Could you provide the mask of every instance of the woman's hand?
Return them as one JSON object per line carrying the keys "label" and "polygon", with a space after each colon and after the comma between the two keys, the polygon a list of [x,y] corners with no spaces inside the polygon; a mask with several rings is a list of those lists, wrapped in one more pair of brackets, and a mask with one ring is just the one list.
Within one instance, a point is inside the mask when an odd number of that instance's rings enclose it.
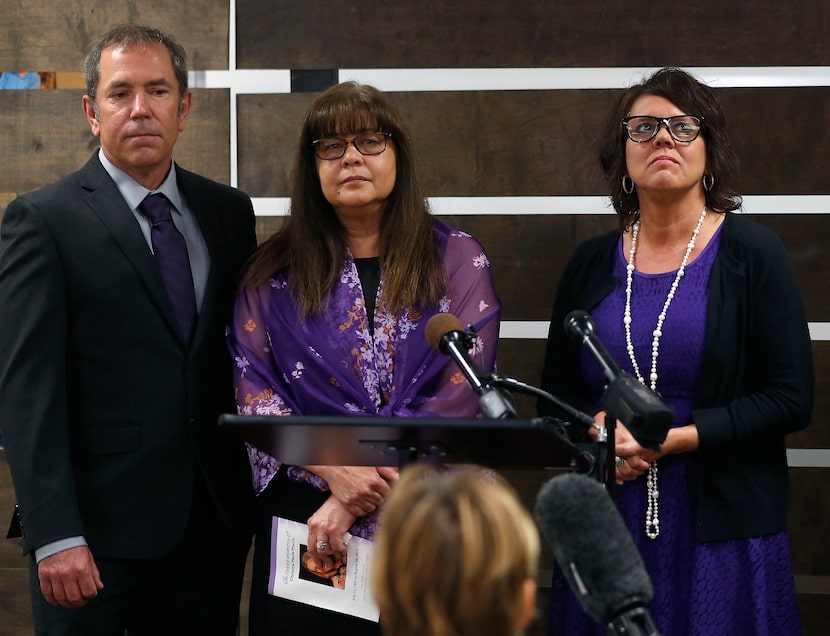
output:
{"label": "woman's hand", "polygon": [[332,568],[336,561],[342,561],[346,560],[347,546],[345,536],[357,517],[349,512],[337,498],[332,494],[307,521],[308,529],[307,549],[318,564],[324,569]]}
{"label": "woman's hand", "polygon": [[391,489],[391,483],[398,480],[398,469],[390,467],[369,467],[347,466],[334,467],[328,466],[309,466],[308,468],[326,480],[333,495],[339,500],[346,510],[356,517],[364,516],[373,512],[381,505]]}
{"label": "woman's hand", "polygon": [[616,481],[618,485],[637,478],[648,470],[649,464],[664,454],[641,446],[622,423],[617,419],[614,432],[615,454],[619,459],[616,465]]}
{"label": "woman's hand", "polygon": [[617,484],[635,479],[644,473],[652,462],[665,455],[696,451],[699,445],[699,438],[697,427],[693,424],[671,428],[668,432],[659,452],[641,446],[622,423],[617,421],[615,431],[615,455],[625,462],[618,461],[616,471]]}

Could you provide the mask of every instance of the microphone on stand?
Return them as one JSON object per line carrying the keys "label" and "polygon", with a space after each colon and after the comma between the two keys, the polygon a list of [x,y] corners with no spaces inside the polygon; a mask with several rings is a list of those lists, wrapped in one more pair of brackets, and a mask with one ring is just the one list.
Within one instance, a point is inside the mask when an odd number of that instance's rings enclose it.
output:
{"label": "microphone on stand", "polygon": [[482,372],[470,357],[468,353],[471,344],[461,322],[456,316],[446,313],[437,313],[427,321],[425,329],[425,338],[433,349],[443,354],[451,356],[471,387],[479,396],[479,406],[484,417],[488,419],[497,419],[516,418],[517,414],[514,405],[508,396],[490,383],[490,377]]}
{"label": "microphone on stand", "polygon": [[623,423],[641,446],[658,451],[674,419],[674,411],[665,404],[656,393],[629,374],[621,371],[596,334],[595,322],[589,314],[581,310],[574,310],[567,315],[564,322],[565,330],[573,337],[587,348],[600,367],[607,381],[602,400],[607,412]]}
{"label": "microphone on stand", "polygon": [[647,606],[653,595],[652,585],[641,558],[625,525],[607,491],[598,482],[583,475],[568,473],[549,480],[541,489],[537,497],[534,513],[541,532],[551,547],[560,569],[585,612],[594,620],[608,625],[608,633],[629,636],[661,636],[654,625]]}

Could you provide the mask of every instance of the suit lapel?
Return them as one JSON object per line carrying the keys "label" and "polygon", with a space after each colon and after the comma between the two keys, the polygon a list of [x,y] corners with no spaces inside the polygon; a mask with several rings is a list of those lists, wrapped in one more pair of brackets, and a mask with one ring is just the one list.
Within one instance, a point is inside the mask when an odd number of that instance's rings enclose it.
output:
{"label": "suit lapel", "polygon": [[87,191],[86,202],[108,230],[124,255],[130,261],[147,290],[150,298],[164,316],[170,328],[180,340],[179,330],[170,300],[167,295],[157,264],[136,220],[117,187],[99,161],[96,153],[92,158],[80,171],[82,187]]}

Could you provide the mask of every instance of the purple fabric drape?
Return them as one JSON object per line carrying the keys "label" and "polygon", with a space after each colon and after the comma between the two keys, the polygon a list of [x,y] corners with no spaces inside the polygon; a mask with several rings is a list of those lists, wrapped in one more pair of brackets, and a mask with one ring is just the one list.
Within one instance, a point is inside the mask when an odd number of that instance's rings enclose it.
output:
{"label": "purple fabric drape", "polygon": [[[245,289],[238,295],[228,340],[235,363],[235,382],[239,414],[264,415],[350,415],[418,417],[472,417],[478,414],[478,396],[472,391],[450,357],[434,351],[425,340],[424,329],[429,318],[440,312],[455,314],[463,324],[474,324],[478,334],[472,354],[484,372],[494,371],[499,331],[500,303],[493,287],[487,256],[477,240],[435,218],[435,229],[449,281],[447,295],[435,306],[419,306],[395,317],[384,305],[382,273],[374,319],[374,339],[369,331],[363,292],[352,256],[348,257],[325,309],[319,314],[300,321],[283,271],[258,289]],[[279,461],[256,448],[249,447],[256,492],[261,493],[279,468]],[[328,488],[325,481],[300,467],[288,467],[289,478],[309,482],[322,491]],[[352,534],[370,537],[375,526],[372,519],[360,518]]]}

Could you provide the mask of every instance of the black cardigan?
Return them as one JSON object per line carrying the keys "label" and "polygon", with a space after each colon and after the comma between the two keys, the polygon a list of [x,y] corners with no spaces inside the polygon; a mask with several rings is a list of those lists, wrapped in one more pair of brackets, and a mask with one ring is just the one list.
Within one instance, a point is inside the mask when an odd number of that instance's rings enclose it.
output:
{"label": "black cardigan", "polygon": [[[690,454],[690,486],[696,509],[697,536],[700,541],[715,541],[766,535],[787,529],[787,468],[785,434],[803,429],[810,423],[814,396],[812,347],[803,300],[786,249],[774,232],[737,214],[728,213],[721,229],[722,234],[710,281],[704,347],[700,378],[693,403],[692,420],[699,430],[699,449]],[[596,401],[582,381],[578,343],[567,336],[562,325],[566,314],[575,309],[589,311],[623,281],[613,278],[613,259],[620,232],[613,231],[587,241],[577,248],[563,274],[554,303],[541,387],[581,410],[590,410]],[[563,417],[562,413],[540,400],[539,414]]]}

